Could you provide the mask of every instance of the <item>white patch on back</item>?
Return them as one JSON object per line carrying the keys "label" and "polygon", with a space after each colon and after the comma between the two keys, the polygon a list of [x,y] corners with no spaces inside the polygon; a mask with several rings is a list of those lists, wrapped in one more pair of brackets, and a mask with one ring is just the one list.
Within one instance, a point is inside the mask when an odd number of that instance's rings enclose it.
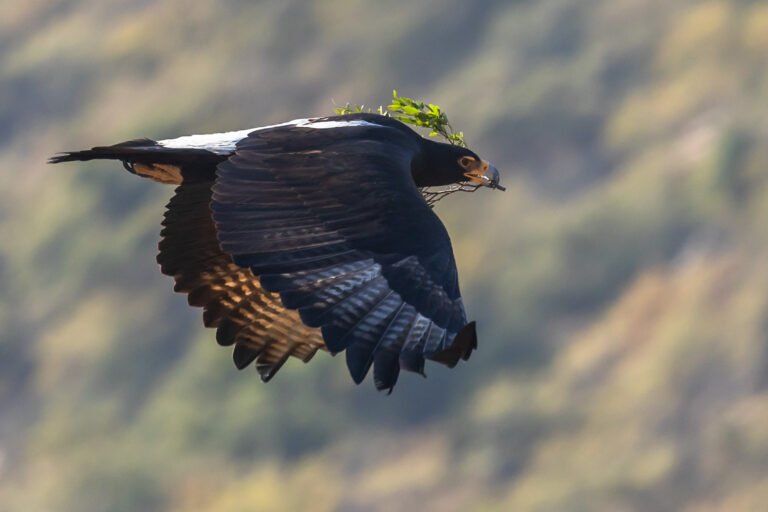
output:
{"label": "white patch on back", "polygon": [[362,120],[355,120],[351,121],[319,121],[301,125],[309,128],[320,129],[342,128],[349,127],[367,126],[374,127],[383,127],[380,125]]}
{"label": "white patch on back", "polygon": [[297,119],[288,122],[236,131],[212,134],[192,135],[158,141],[159,145],[169,148],[184,149],[204,149],[217,154],[226,155],[235,151],[237,143],[246,137],[251,133],[275,128],[293,126],[317,129],[325,129],[366,126],[380,127],[383,126],[363,120],[341,121],[315,121],[311,119]]}
{"label": "white patch on back", "polygon": [[235,149],[236,143],[245,138],[253,129],[244,130],[213,134],[207,134],[184,136],[172,139],[160,140],[158,144],[167,148],[184,149],[204,149],[214,153],[224,155],[232,153]]}

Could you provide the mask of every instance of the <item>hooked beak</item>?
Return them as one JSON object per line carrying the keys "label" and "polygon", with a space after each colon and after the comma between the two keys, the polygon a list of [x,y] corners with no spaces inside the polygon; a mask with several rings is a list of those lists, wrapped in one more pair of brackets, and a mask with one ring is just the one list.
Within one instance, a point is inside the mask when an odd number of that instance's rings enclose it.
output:
{"label": "hooked beak", "polygon": [[471,182],[494,189],[504,191],[507,189],[499,184],[500,178],[499,171],[491,164],[487,160],[482,160],[479,162],[475,162],[464,174]]}

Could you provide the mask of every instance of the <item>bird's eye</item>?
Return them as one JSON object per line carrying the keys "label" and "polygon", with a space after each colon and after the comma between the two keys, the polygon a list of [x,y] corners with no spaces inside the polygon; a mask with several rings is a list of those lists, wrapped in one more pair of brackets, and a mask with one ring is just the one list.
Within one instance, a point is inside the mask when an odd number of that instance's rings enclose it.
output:
{"label": "bird's eye", "polygon": [[465,168],[471,165],[474,160],[473,158],[466,156],[460,158],[459,162],[461,166]]}

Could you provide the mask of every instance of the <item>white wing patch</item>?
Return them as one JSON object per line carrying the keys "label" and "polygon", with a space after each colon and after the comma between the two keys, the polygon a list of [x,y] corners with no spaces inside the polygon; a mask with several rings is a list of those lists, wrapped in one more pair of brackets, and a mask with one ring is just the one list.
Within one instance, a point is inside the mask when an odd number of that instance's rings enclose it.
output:
{"label": "white wing patch", "polygon": [[293,126],[317,129],[326,129],[365,126],[380,127],[383,126],[363,120],[339,121],[325,121],[313,119],[297,119],[288,122],[236,131],[212,134],[192,135],[158,141],[159,145],[169,148],[184,149],[204,149],[217,154],[226,155],[235,151],[238,142],[254,132],[275,128]]}
{"label": "white wing patch", "polygon": [[236,143],[245,138],[250,133],[255,129],[246,129],[244,130],[213,134],[207,134],[184,136],[172,139],[160,140],[158,144],[167,148],[182,149],[204,149],[212,152],[218,154],[226,155],[232,153],[235,149]]}
{"label": "white wing patch", "polygon": [[382,125],[377,124],[362,120],[342,121],[315,121],[309,120],[307,123],[299,125],[300,126],[317,129],[323,129],[340,128],[361,126],[382,127]]}

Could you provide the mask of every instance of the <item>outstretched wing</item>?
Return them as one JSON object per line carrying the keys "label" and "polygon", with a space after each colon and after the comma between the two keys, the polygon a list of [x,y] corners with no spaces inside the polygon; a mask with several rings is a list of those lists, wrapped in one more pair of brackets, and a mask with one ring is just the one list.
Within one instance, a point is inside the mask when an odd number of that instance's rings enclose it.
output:
{"label": "outstretched wing", "polygon": [[256,360],[256,367],[263,380],[270,380],[291,355],[307,363],[324,344],[318,331],[303,325],[295,311],[284,309],[277,293],[265,291],[249,268],[236,265],[230,256],[222,252],[217,239],[210,208],[212,181],[180,184],[168,205],[164,220],[158,258],[163,273],[175,277],[175,291],[187,293],[190,305],[204,308],[204,322],[207,327],[217,327],[217,341],[224,346],[235,344],[233,356],[237,368],[244,368]]}
{"label": "outstretched wing", "polygon": [[373,364],[375,385],[380,389],[392,389],[401,368],[422,373],[425,357],[452,366],[476,347],[474,323],[467,324],[450,239],[443,225],[422,198],[411,177],[411,164],[419,148],[414,140],[398,129],[369,123],[324,122],[322,127],[282,126],[255,132],[239,142],[235,154],[218,165],[212,207],[221,248],[240,266],[247,267],[260,278],[262,288],[279,295],[285,307],[297,311],[305,325],[320,328],[327,347],[333,354],[346,349],[346,360],[354,381],[361,382]]}

